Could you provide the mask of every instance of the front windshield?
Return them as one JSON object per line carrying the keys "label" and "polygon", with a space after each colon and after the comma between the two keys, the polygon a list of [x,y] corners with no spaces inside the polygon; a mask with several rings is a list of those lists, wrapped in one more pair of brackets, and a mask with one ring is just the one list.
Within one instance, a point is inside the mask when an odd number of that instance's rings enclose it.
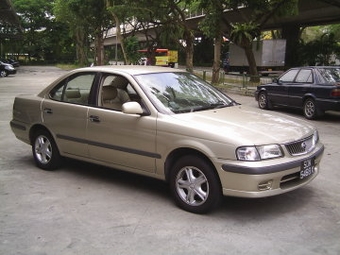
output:
{"label": "front windshield", "polygon": [[319,71],[325,81],[325,83],[336,83],[340,82],[340,68],[338,67],[325,67],[323,68],[319,68]]}
{"label": "front windshield", "polygon": [[182,113],[218,108],[234,105],[234,101],[196,76],[189,73],[181,72],[175,72],[171,73],[155,73],[140,75],[136,76],[136,79],[142,87],[151,100],[160,111],[174,113]]}

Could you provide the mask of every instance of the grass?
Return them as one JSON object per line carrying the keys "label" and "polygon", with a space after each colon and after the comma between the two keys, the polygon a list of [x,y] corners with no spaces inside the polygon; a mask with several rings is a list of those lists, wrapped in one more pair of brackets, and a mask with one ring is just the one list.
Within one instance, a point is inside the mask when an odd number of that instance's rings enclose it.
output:
{"label": "grass", "polygon": [[56,67],[60,68],[60,69],[68,71],[71,70],[78,68],[82,67],[81,66],[74,64],[57,64]]}

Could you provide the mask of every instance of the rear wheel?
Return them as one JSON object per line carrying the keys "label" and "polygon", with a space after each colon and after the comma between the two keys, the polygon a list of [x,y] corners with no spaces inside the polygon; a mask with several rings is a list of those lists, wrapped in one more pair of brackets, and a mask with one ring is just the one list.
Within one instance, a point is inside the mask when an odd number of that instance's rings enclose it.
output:
{"label": "rear wheel", "polygon": [[212,166],[202,159],[196,156],[188,155],[179,159],[174,166],[170,178],[170,185],[172,194],[177,205],[181,208],[187,211],[200,214],[209,212],[217,206],[222,196],[222,191],[219,179]]}
{"label": "rear wheel", "polygon": [[303,112],[305,117],[310,120],[315,119],[320,115],[320,110],[318,109],[316,103],[315,105],[315,100],[311,98],[307,98],[304,103],[303,108]]}
{"label": "rear wheel", "polygon": [[32,147],[32,151],[35,162],[37,166],[45,170],[52,170],[58,167],[60,163],[61,159],[59,151],[51,135],[47,131],[43,130],[38,130],[35,134],[33,138]]}

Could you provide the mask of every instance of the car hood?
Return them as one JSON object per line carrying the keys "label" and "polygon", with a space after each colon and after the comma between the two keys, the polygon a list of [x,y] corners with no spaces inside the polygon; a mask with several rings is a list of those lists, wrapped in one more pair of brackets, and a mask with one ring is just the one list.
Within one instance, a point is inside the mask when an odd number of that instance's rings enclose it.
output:
{"label": "car hood", "polygon": [[200,135],[202,139],[207,134],[207,139],[219,141],[225,140],[226,141],[234,140],[235,144],[245,145],[275,143],[286,143],[298,140],[302,138],[313,134],[314,130],[313,126],[306,122],[290,116],[252,108],[240,105],[236,106],[213,110],[193,112],[194,113],[172,115],[181,122],[181,126],[186,126],[190,130],[196,130],[196,135]]}

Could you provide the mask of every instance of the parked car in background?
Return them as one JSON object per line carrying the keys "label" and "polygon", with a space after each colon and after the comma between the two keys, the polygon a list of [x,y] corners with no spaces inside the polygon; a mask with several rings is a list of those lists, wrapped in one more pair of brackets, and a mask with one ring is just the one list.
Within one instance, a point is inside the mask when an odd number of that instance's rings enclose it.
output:
{"label": "parked car in background", "polygon": [[5,63],[1,61],[0,62],[0,77],[6,77],[11,74],[16,74],[17,71],[16,70],[11,64]]}
{"label": "parked car in background", "polygon": [[10,64],[14,67],[19,67],[20,65],[19,61],[17,61],[13,59],[7,58],[9,59],[1,59],[0,61],[5,63]]}
{"label": "parked car in background", "polygon": [[13,117],[10,125],[16,137],[26,143],[31,145],[33,157],[38,167],[47,170],[55,169],[60,165],[61,157],[69,157],[164,180],[168,182],[175,201],[180,208],[195,213],[205,213],[213,209],[218,203],[223,195],[254,198],[272,196],[291,191],[307,184],[317,176],[324,147],[319,139],[318,132],[311,124],[291,117],[278,114],[272,115],[259,110],[240,105],[226,95],[194,75],[179,69],[147,66],[109,66],[107,67],[91,67],[75,70],[59,78],[37,95],[24,95],[15,97],[13,107]]}
{"label": "parked car in background", "polygon": [[313,66],[311,67],[304,67],[292,68],[281,75],[278,79],[274,79],[272,83],[258,86],[255,95],[259,108],[264,109],[271,109],[277,106],[282,107],[294,108],[303,110],[304,116],[308,119],[315,119],[324,114],[324,112],[329,110],[340,111],[340,66]]}

